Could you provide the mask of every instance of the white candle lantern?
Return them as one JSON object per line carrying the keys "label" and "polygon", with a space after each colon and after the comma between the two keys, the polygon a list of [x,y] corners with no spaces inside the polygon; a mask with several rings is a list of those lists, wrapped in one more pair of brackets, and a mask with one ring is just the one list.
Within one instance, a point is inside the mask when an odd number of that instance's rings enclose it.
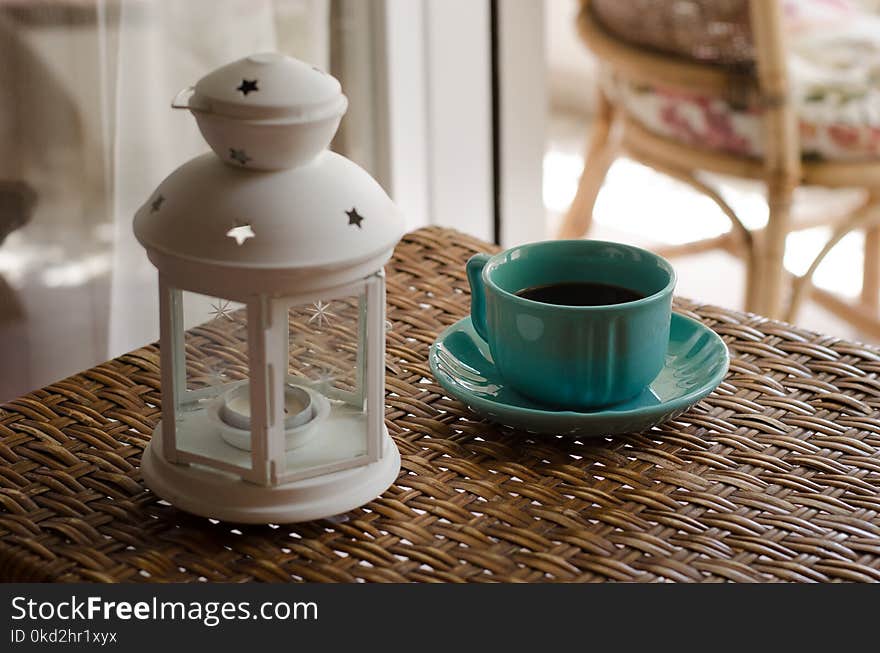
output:
{"label": "white candle lantern", "polygon": [[[403,232],[403,218],[378,184],[355,163],[326,149],[348,104],[336,79],[307,64],[275,53],[248,57],[214,71],[178,96],[172,106],[191,110],[213,152],[191,159],[167,177],[135,215],[134,232],[159,272],[162,418],[143,456],[142,471],[145,482],[157,494],[182,509],[208,517],[251,523],[284,523],[330,516],[355,508],[377,497],[397,478],[400,456],[384,425],[385,290],[383,267]],[[195,321],[184,315],[184,306],[197,312]]]}

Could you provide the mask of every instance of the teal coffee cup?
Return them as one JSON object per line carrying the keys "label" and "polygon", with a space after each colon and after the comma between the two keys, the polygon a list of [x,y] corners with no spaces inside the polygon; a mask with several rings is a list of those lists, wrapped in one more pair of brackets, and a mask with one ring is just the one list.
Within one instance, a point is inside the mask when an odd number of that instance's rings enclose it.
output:
{"label": "teal coffee cup", "polygon": [[[668,346],[672,295],[676,277],[670,262],[646,250],[617,243],[589,240],[562,240],[527,244],[493,255],[475,254],[466,265],[472,295],[471,318],[476,332],[488,343],[495,365],[505,381],[522,394],[549,407],[573,410],[587,410],[622,402],[635,397],[658,375],[664,364]],[[628,298],[621,303],[578,304],[608,301],[607,287],[623,292],[610,299]],[[557,301],[575,299],[569,303],[549,303],[531,298],[536,296]]]}

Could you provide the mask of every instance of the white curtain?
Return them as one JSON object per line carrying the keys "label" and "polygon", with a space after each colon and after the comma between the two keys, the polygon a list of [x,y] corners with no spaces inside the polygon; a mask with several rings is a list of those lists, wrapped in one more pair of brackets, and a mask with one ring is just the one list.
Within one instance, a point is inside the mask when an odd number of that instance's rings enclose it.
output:
{"label": "white curtain", "polygon": [[158,338],[157,274],[132,234],[132,215],[164,177],[190,158],[208,150],[188,112],[170,110],[170,99],[181,89],[192,84],[214,68],[254,52],[279,50],[326,68],[328,63],[329,0],[148,0],[136,1],[123,2],[118,19],[103,11],[101,31],[106,44],[104,84],[107,88],[105,129],[113,146],[108,158],[111,163],[112,193],[113,249],[108,356],[118,355]]}
{"label": "white curtain", "polygon": [[[329,69],[330,0],[0,0],[0,227],[0,401],[9,399],[158,339],[156,273],[132,235],[132,215],[160,181],[189,158],[207,149],[190,114],[169,108],[173,95],[216,67],[255,51],[278,50]],[[190,323],[206,317],[197,311],[188,312]]]}

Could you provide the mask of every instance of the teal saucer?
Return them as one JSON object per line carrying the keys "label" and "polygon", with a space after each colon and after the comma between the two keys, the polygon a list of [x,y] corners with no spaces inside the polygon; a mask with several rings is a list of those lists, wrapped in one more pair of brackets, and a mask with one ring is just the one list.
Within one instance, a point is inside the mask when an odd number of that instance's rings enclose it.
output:
{"label": "teal saucer", "polygon": [[520,394],[505,384],[494,365],[487,343],[476,334],[469,317],[464,318],[442,332],[430,349],[429,362],[435,378],[448,393],[461,401],[477,414],[500,424],[531,432],[597,436],[643,431],[679,415],[712,392],[722,381],[728,368],[729,358],[727,347],[718,335],[700,322],[673,313],[665,366],[652,383],[637,397],[626,402],[587,412],[560,411],[546,408]]}

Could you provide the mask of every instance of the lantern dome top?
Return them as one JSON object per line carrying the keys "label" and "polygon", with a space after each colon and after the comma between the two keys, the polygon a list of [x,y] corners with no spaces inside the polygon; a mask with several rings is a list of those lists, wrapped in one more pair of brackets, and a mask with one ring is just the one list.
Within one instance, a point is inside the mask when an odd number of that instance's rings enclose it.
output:
{"label": "lantern dome top", "polygon": [[[134,233],[166,280],[178,287],[227,296],[316,290],[373,274],[384,265],[404,231],[404,219],[381,187],[366,171],[344,157],[326,149],[348,104],[337,80],[309,65],[278,53],[253,55],[219,68],[179,95],[171,106],[190,109],[214,153],[196,157],[169,174],[135,214]],[[181,105],[181,94],[188,93],[188,100]]]}
{"label": "lantern dome top", "polygon": [[376,181],[360,167],[344,157],[325,150],[308,165],[270,172],[235,168],[225,164],[212,154],[199,156],[184,164],[167,177],[135,215],[134,233],[161,271],[163,262],[172,259],[192,265],[207,265],[239,270],[285,271],[290,274],[313,274],[350,267],[375,259],[374,271],[383,265],[404,231],[404,221],[398,210]]}

